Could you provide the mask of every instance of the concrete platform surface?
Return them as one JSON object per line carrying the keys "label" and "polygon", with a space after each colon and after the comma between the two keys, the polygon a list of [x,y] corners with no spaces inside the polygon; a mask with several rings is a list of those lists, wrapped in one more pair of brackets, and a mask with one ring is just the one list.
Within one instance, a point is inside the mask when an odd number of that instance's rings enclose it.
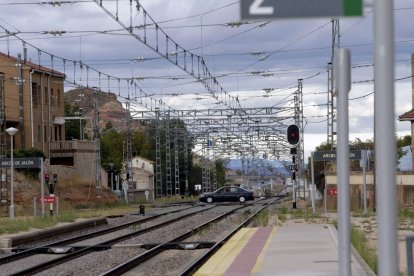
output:
{"label": "concrete platform surface", "polygon": [[[296,223],[285,225],[281,227],[265,228],[243,228],[235,235],[205,264],[194,274],[199,276],[210,275],[226,275],[230,276],[253,275],[308,276],[339,275],[338,264],[337,231],[331,224],[312,224]],[[352,250],[351,262],[352,276],[370,276],[375,275],[369,268],[356,251]]]}

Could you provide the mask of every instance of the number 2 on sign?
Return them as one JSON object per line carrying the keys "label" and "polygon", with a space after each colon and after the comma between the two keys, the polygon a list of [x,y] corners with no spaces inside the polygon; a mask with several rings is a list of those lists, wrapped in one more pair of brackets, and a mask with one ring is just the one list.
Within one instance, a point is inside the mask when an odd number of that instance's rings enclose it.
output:
{"label": "number 2 on sign", "polygon": [[254,0],[249,9],[250,14],[253,15],[272,15],[274,12],[274,8],[269,6],[261,6],[265,0]]}

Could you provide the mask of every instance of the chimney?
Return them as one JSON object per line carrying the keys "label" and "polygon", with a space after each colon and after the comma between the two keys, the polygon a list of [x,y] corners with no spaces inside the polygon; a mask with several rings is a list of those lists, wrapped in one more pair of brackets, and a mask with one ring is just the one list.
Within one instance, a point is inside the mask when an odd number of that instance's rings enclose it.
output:
{"label": "chimney", "polygon": [[26,63],[27,61],[27,47],[24,47],[23,58],[24,58],[23,63]]}

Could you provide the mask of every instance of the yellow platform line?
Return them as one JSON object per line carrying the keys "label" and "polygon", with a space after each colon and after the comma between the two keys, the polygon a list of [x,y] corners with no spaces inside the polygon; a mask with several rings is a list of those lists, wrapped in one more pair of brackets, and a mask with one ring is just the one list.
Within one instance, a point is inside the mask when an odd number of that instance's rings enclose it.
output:
{"label": "yellow platform line", "polygon": [[275,227],[274,226],[271,232],[266,241],[265,245],[264,245],[262,250],[259,255],[253,268],[252,269],[251,273],[257,273],[259,272],[264,260],[265,256],[266,253],[270,245],[271,241],[273,237],[276,234],[277,228]]}
{"label": "yellow platform line", "polygon": [[193,275],[198,276],[220,276],[224,274],[233,262],[237,256],[246,245],[251,238],[257,230],[257,228],[242,228],[217,252]]}

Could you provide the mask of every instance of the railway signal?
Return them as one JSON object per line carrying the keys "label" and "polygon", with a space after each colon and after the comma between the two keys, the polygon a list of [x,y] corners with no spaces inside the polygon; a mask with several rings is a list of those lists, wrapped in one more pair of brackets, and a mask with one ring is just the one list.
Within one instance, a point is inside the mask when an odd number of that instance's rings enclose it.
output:
{"label": "railway signal", "polygon": [[299,128],[297,125],[291,124],[293,125],[289,125],[289,126],[287,129],[287,139],[289,144],[294,145],[298,144],[300,140],[300,133]]}

